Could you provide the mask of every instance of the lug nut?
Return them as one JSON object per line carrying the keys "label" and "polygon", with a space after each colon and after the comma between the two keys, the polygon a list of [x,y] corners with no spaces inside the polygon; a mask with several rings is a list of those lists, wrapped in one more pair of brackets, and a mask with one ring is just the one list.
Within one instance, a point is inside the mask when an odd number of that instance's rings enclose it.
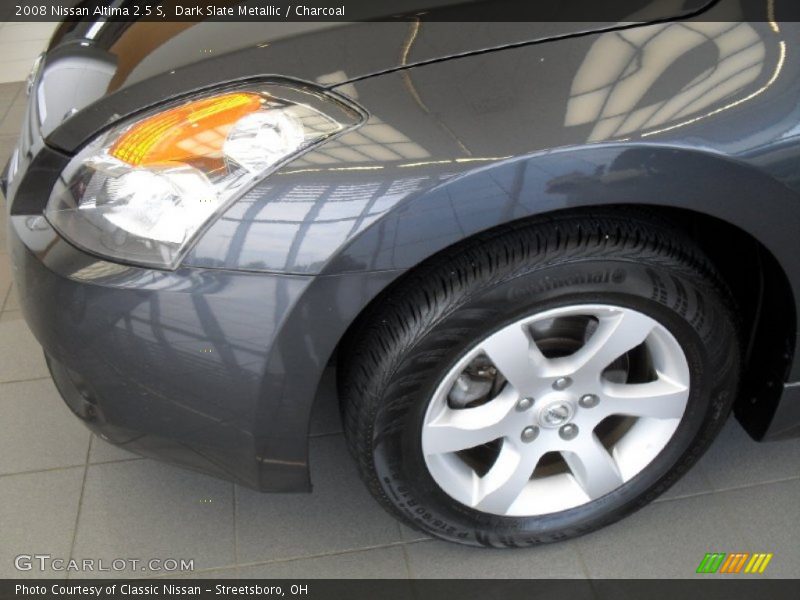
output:
{"label": "lug nut", "polygon": [[562,426],[559,430],[559,434],[562,439],[567,440],[572,440],[578,435],[579,429],[575,424],[569,423]]}
{"label": "lug nut", "polygon": [[538,427],[532,426],[528,426],[523,429],[521,435],[521,440],[525,443],[529,443],[533,441],[538,435],[539,431]]}
{"label": "lug nut", "polygon": [[516,406],[516,411],[522,412],[528,410],[533,404],[533,399],[528,397],[522,397],[518,402]]}
{"label": "lug nut", "polygon": [[562,377],[555,380],[552,387],[556,390],[563,390],[570,386],[572,382],[571,378],[567,377]]}
{"label": "lug nut", "polygon": [[599,401],[599,396],[592,394],[587,394],[582,396],[579,400],[579,405],[584,408],[592,408],[598,405]]}

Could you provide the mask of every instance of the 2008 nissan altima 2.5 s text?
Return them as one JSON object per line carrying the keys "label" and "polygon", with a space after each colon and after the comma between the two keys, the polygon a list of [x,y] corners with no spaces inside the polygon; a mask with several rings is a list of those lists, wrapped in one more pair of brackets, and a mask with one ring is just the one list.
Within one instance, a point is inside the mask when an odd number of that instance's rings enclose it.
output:
{"label": "2008 nissan altima 2.5 s text", "polygon": [[18,145],[4,173],[14,274],[25,318],[44,350],[54,381],[70,409],[100,436],[117,444],[267,492],[310,492],[314,471],[308,460],[309,423],[316,398],[337,398],[353,458],[368,489],[389,512],[425,533],[462,544],[515,547],[566,539],[615,522],[663,493],[697,461],[732,412],[756,440],[800,434],[800,375],[796,331],[800,278],[800,22],[782,18],[795,0],[627,0],[609,23],[443,21],[441,6],[416,19],[344,23],[80,21],[62,23],[28,79],[28,107]]}

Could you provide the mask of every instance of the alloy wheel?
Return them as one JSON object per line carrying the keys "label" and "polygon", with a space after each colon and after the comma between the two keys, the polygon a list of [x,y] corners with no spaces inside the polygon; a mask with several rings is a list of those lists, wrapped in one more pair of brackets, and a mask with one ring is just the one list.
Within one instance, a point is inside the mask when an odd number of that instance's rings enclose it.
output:
{"label": "alloy wheel", "polygon": [[444,492],[463,504],[481,512],[510,516],[534,516],[562,511],[591,502],[619,488],[650,464],[673,436],[686,409],[690,388],[689,369],[685,354],[673,335],[659,321],[631,308],[602,304],[564,306],[522,318],[496,331],[472,347],[443,378],[430,401],[423,421],[422,448],[429,473]]}

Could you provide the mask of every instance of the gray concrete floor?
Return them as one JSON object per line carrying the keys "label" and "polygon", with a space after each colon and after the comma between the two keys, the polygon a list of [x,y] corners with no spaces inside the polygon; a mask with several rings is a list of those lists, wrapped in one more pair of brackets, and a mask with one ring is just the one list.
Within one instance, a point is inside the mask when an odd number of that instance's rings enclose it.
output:
{"label": "gray concrete floor", "polygon": [[[132,455],[92,436],[66,409],[49,378],[41,351],[24,322],[13,287],[5,242],[5,203],[0,218],[0,577],[26,576],[13,568],[14,555],[42,553],[62,558],[194,558],[196,571],[207,577],[510,577],[692,577],[705,552],[774,552],[767,577],[796,577],[800,572],[800,440],[760,445],[751,441],[733,419],[698,465],[661,499],[618,524],[576,540],[533,549],[511,551],[470,549],[431,540],[401,525],[375,504],[360,482],[345,448],[333,397],[316,413],[310,445],[315,493],[308,495],[261,495],[226,482]],[[21,84],[0,84],[0,165],[4,165],[13,147],[24,93]],[[117,575],[142,576],[137,571]]]}

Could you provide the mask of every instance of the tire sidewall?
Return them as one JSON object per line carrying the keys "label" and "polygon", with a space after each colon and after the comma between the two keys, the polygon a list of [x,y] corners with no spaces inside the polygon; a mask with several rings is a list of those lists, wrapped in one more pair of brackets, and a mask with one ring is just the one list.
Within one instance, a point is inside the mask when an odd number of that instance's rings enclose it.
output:
{"label": "tire sidewall", "polygon": [[[734,330],[707,283],[693,271],[631,261],[587,259],[534,267],[500,274],[489,281],[480,281],[439,310],[400,358],[375,418],[373,432],[374,471],[379,483],[397,512],[426,532],[462,543],[497,546],[513,546],[555,541],[590,531],[618,519],[658,496],[691,466],[717,432],[729,410],[738,357]],[[580,304],[607,304],[633,309],[654,318],[674,336],[685,353],[690,372],[690,394],[683,419],[664,449],[646,468],[618,489],[593,502],[561,512],[533,517],[503,517],[476,511],[454,500],[435,483],[427,469],[421,449],[422,426],[428,405],[443,377],[468,350],[492,333],[524,317],[555,308]]]}

